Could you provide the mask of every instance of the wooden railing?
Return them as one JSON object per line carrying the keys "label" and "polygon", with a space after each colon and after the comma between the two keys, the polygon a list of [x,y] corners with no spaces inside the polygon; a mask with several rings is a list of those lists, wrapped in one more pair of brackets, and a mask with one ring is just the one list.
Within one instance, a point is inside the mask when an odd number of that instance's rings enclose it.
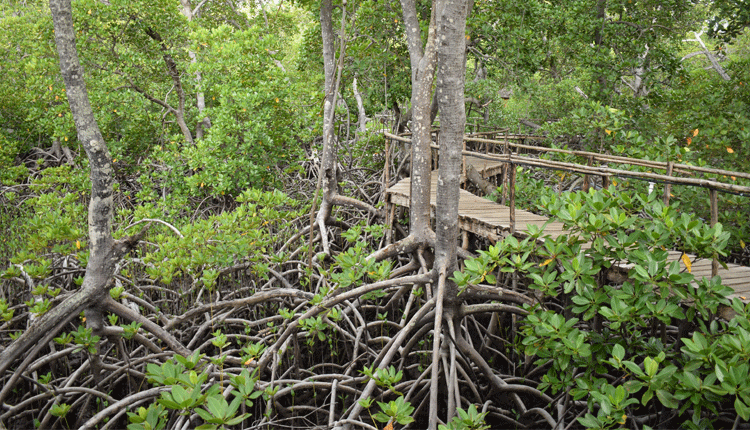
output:
{"label": "wooden railing", "polygon": [[[672,185],[682,185],[706,188],[709,192],[711,218],[710,225],[714,226],[718,221],[718,192],[732,193],[750,198],[750,187],[713,180],[693,177],[694,174],[710,174],[737,178],[750,179],[750,173],[722,170],[672,162],[663,162],[582,151],[543,147],[510,142],[513,140],[521,140],[532,136],[513,136],[499,140],[466,135],[464,139],[464,147],[463,154],[479,158],[507,163],[508,166],[519,165],[578,173],[584,175],[584,190],[589,188],[591,175],[601,176],[604,186],[608,187],[610,177],[623,177],[663,183],[665,187],[663,198],[664,204],[669,205]],[[543,153],[557,153],[578,156],[587,159],[587,165],[541,159],[512,153],[512,149],[521,149]],[[502,174],[502,183],[507,184],[508,196],[508,205],[510,209],[511,233],[515,231],[515,196],[516,168],[505,168]],[[634,171],[605,167],[609,164],[620,164],[644,167],[654,170],[664,170],[665,174]],[[466,142],[486,143],[485,153],[465,150]],[[406,143],[411,143],[410,139],[384,132],[386,138]],[[715,257],[712,268],[714,277],[718,270],[719,261]],[[491,144],[503,150],[500,154],[488,151]],[[440,149],[437,145],[432,144],[431,149]],[[606,166],[598,166],[593,163],[602,163]],[[462,171],[466,175],[465,162]],[[494,133],[504,133],[502,129]]]}

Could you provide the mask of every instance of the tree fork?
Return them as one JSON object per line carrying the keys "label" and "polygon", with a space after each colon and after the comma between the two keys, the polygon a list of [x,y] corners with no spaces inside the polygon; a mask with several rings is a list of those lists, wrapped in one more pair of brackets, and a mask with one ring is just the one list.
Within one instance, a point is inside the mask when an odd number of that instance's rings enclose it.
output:
{"label": "tree fork", "polygon": [[[115,272],[117,262],[137,244],[148,228],[131,237],[120,240],[113,240],[111,229],[112,217],[114,213],[113,192],[113,173],[110,154],[94,116],[89,100],[82,69],[77,53],[70,0],[50,0],[50,9],[52,14],[61,72],[65,84],[67,97],[80,141],[90,162],[91,196],[89,204],[88,218],[90,245],[90,256],[83,282],[79,290],[40,318],[15,341],[0,353],[0,374],[4,374],[21,355],[30,351],[29,355],[16,371],[16,376],[20,374],[37,352],[63,328],[65,324],[75,318],[81,311],[101,303],[108,293],[107,288]],[[0,402],[7,396],[13,384],[7,383],[0,394]]]}

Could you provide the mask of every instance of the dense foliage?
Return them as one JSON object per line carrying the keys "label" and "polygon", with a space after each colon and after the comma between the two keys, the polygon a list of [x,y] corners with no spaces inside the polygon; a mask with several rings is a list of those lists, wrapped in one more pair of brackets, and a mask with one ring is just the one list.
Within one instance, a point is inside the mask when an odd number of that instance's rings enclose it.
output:
{"label": "dense foliage", "polygon": [[[254,425],[310,427],[338,421],[374,429],[427,423],[435,295],[428,273],[434,255],[427,249],[377,262],[367,257],[405,235],[409,221],[400,210],[386,214],[384,177],[396,182],[409,168],[405,148],[386,143],[381,132],[408,118],[412,79],[399,2],[355,1],[334,9],[341,80],[335,114],[340,192],[378,209],[366,212],[356,205],[336,207],[330,227],[332,255],[320,253],[319,234],[310,229],[317,199],[324,91],[318,2],[281,3],[78,0],[73,3],[78,50],[95,116],[112,156],[115,185],[112,231],[117,240],[149,228],[136,248],[119,262],[109,289],[112,299],[172,334],[192,355],[174,354],[144,323],[109,314],[104,328],[95,332],[81,315],[59,326],[54,340],[29,353],[25,371],[3,374],[1,424],[9,428],[125,427],[132,429],[187,428],[244,428]],[[457,404],[445,404],[440,429],[555,427],[564,424],[579,428],[650,427],[719,428],[750,420],[749,308],[716,279],[694,279],[690,258],[667,264],[667,250],[749,264],[748,195],[720,193],[719,223],[712,227],[708,193],[703,188],[674,186],[671,206],[665,206],[644,181],[620,178],[609,188],[580,192],[580,179],[566,172],[519,169],[518,204],[567,223],[570,233],[551,240],[542,230],[489,245],[483,238],[471,238],[473,255],[453,275],[464,303],[453,330],[462,335],[443,344],[444,379],[458,380]],[[545,135],[544,145],[750,173],[750,47],[746,1],[474,1],[467,25],[467,131],[507,130]],[[81,286],[89,261],[88,207],[91,191],[88,160],[78,139],[60,71],[48,3],[31,0],[0,4],[0,258],[0,352]],[[707,173],[702,178],[748,186],[750,179]],[[430,18],[430,2],[419,1],[417,9],[424,34]],[[585,157],[541,155],[545,158],[586,164]]]}

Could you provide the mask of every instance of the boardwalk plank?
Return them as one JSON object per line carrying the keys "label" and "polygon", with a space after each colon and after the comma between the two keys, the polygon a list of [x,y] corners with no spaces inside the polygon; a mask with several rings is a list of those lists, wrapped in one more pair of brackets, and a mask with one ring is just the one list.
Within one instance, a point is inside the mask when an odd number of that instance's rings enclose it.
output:
{"label": "boardwalk plank", "polygon": [[[463,230],[468,231],[494,241],[499,240],[510,231],[510,208],[472,194],[464,190],[459,191],[459,227]],[[718,272],[723,284],[733,289],[735,293],[730,298],[739,297],[747,301],[750,297],[750,268],[728,263],[728,269],[720,268]],[[408,207],[410,203],[410,178],[405,178],[387,190],[389,200],[392,204]],[[549,221],[548,218],[525,211],[516,209],[515,213],[517,234],[525,234],[528,224],[536,225],[540,227]],[[497,174],[502,170],[502,162],[481,159],[474,157],[466,156],[466,165],[472,165],[485,177]],[[692,262],[692,273],[698,279],[711,277],[711,260],[707,259],[696,260],[696,256],[688,254]],[[550,221],[543,232],[553,238],[566,233],[563,223]],[[436,208],[436,196],[438,172],[432,171],[431,203],[433,215]],[[668,264],[681,258],[682,253],[678,251],[669,251]],[[621,268],[626,270],[632,267],[632,264],[619,264]],[[591,244],[584,244],[583,249],[589,249]]]}

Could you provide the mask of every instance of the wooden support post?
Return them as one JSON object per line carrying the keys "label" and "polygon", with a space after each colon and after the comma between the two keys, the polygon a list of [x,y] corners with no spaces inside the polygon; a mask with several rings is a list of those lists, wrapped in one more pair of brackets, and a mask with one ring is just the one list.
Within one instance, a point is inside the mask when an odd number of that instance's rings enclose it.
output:
{"label": "wooden support post", "polygon": [[[430,150],[432,162],[431,170],[437,170],[439,167],[439,150],[432,149]],[[439,130],[435,131],[435,135],[434,142],[439,142]]]}
{"label": "wooden support post", "polygon": [[386,138],[385,141],[385,151],[384,174],[384,184],[383,193],[387,190],[390,184],[390,177],[389,173],[390,167],[390,139]]}
{"label": "wooden support post", "polygon": [[390,201],[390,196],[386,193],[390,184],[390,177],[389,173],[390,167],[389,165],[390,161],[390,139],[386,138],[385,141],[385,154],[383,184],[383,189],[385,205],[385,220],[387,228],[386,229],[386,244],[391,244],[391,236],[393,209],[395,206]]}
{"label": "wooden support post", "polygon": [[386,245],[390,245],[392,243],[393,225],[395,214],[395,210],[397,205],[392,203],[390,199],[390,195],[386,195],[385,202],[386,200]]}
{"label": "wooden support post", "polygon": [[[718,222],[718,191],[714,188],[710,188],[711,217],[711,228]],[[719,266],[718,257],[715,253],[712,263],[712,277],[717,275]]]}
{"label": "wooden support post", "polygon": [[609,188],[610,184],[610,180],[608,175],[602,175],[602,180],[603,188],[605,189]]}
{"label": "wooden support post", "polygon": [[[462,155],[462,177],[464,181],[463,184],[463,189],[466,189],[467,176],[466,169],[466,156]],[[466,142],[464,139],[462,142],[462,154],[465,153],[466,151]]]}
{"label": "wooden support post", "polygon": [[[670,198],[671,192],[671,183],[666,183],[664,191],[663,202],[665,206],[669,205]],[[667,167],[666,174],[667,176],[671,176],[673,172],[674,164],[675,163],[671,161],[667,163]]]}
{"label": "wooden support post", "polygon": [[[503,165],[502,176],[503,191],[502,193],[501,204],[505,205],[507,201],[508,193],[508,184],[510,180],[509,177],[509,170],[512,165],[508,162]],[[507,131],[506,131],[503,150],[503,154],[510,156],[509,148]]]}
{"label": "wooden support post", "polygon": [[[590,187],[590,175],[585,173],[582,189],[584,192],[588,192]],[[589,166],[589,167],[593,165],[593,156],[588,156],[587,166]]]}
{"label": "wooden support post", "polygon": [[509,175],[510,179],[509,190],[509,195],[510,203],[509,201],[510,215],[510,231],[511,235],[515,234],[516,229],[515,226],[515,204],[516,172],[516,168],[510,161],[507,166],[510,170]]}

